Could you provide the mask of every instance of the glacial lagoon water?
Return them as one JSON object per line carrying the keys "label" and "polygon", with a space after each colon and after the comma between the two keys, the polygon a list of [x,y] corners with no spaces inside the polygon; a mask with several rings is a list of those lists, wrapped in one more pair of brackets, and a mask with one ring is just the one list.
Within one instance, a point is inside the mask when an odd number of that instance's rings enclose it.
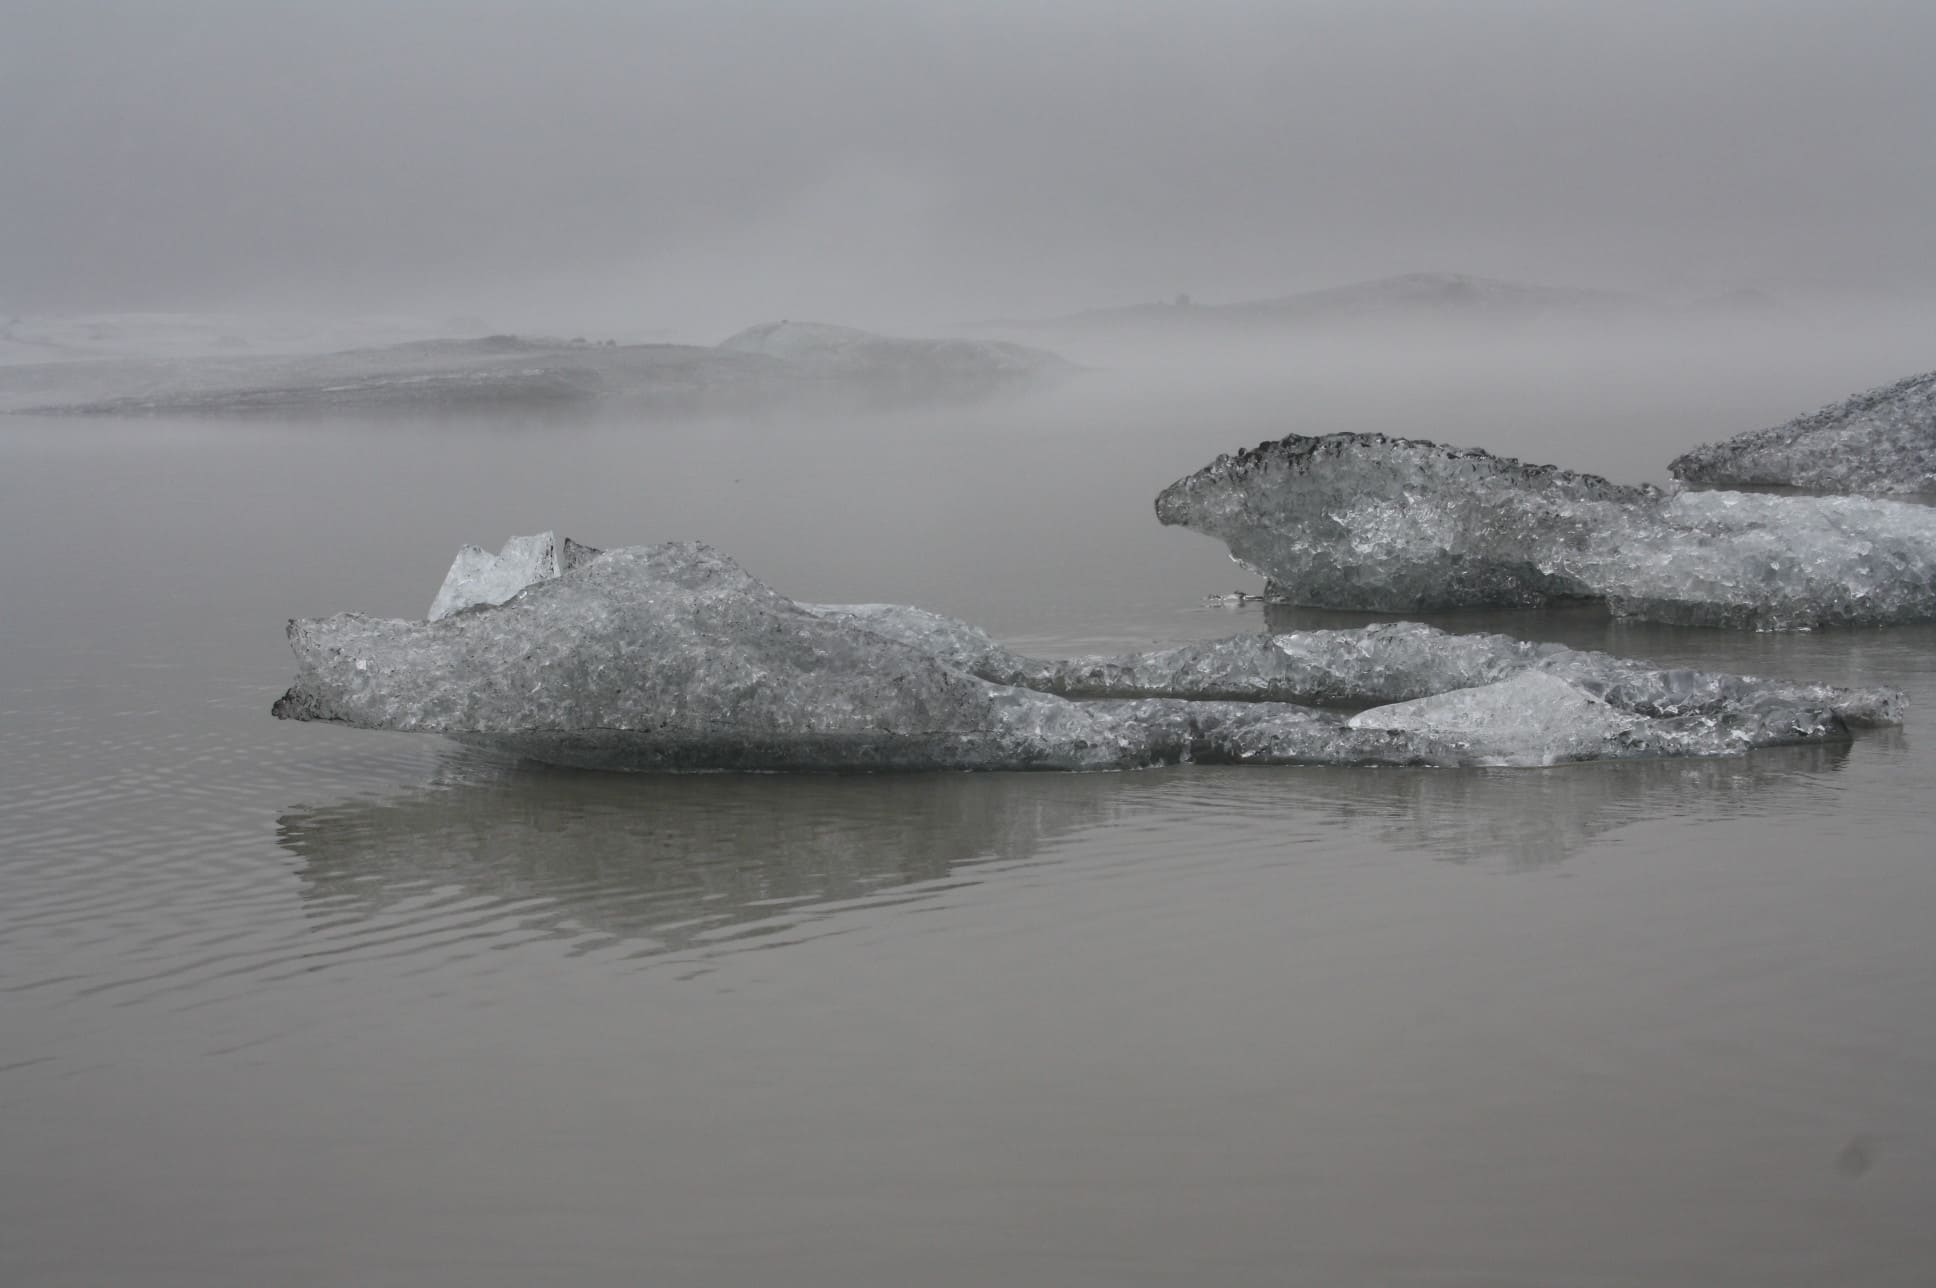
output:
{"label": "glacial lagoon water", "polygon": [[[0,1243],[7,1284],[1414,1284],[1418,1285],[1927,1284],[1936,1273],[1936,1052],[1934,627],[1766,636],[1622,623],[1579,610],[1434,619],[1701,666],[1907,690],[1906,727],[1736,759],[1501,771],[1187,768],[1126,774],[628,777],[509,765],[434,739],[278,723],[267,710],[291,675],[282,621],[346,609],[421,616],[458,544],[553,528],[601,546],[699,536],[800,600],[913,602],[964,617],[1035,653],[1073,653],[1265,629],[1263,611],[1203,608],[1206,593],[1256,587],[1212,541],[1155,524],[1155,491],[1224,450],[1299,428],[1254,401],[1110,394],[1107,382],[1021,403],[797,424],[784,417],[682,424],[33,420],[0,422]],[[1337,404],[1319,428],[1387,428],[1655,480],[1681,446],[1794,413],[1795,393],[1596,401],[1575,415],[1466,388],[1440,400],[1443,425],[1389,424],[1376,398]],[[1373,618],[1304,613],[1273,624],[1350,625]],[[1723,403],[1746,420],[1697,424]]]}

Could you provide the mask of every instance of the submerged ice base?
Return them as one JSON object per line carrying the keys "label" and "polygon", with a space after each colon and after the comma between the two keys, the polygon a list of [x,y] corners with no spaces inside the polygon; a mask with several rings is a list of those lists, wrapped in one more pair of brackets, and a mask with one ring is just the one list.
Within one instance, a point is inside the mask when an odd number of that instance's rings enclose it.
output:
{"label": "submerged ice base", "polygon": [[802,606],[763,586],[725,555],[695,542],[590,553],[550,535],[514,539],[484,573],[531,580],[498,603],[503,583],[478,573],[479,550],[462,553],[440,593],[438,621],[400,622],[352,614],[290,622],[289,636],[300,667],[293,687],[274,705],[281,718],[443,734],[552,763],[622,769],[1123,769],[1191,761],[1260,764],[1544,765],[1585,759],[1730,754],[1754,747],[1844,737],[1849,726],[1900,720],[1900,695],[1647,667],[1645,664],[1502,636],[1455,636],[1415,623],[1237,638],[1111,658],[1033,659],[1004,648],[972,625],[902,605]]}
{"label": "submerged ice base", "polygon": [[1417,440],[1345,432],[1322,437],[1292,436],[1225,457],[1164,489],[1155,502],[1159,520],[1223,539],[1236,559],[1269,580],[1273,592],[1309,606],[1397,613],[1528,606],[1570,599],[1603,599],[1615,614],[1686,625],[1790,629],[1936,620],[1936,509],[1899,502],[1843,497],[1787,497],[1721,492],[1677,494]]}

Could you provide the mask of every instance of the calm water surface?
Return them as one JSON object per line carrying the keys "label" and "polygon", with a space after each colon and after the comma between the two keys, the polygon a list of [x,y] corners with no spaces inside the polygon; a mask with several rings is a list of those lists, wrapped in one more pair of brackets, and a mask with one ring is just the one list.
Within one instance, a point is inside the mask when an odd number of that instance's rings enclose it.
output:
{"label": "calm water surface", "polygon": [[[800,599],[910,601],[973,618],[1025,648],[1066,652],[1265,629],[1262,615],[1197,608],[1206,593],[1251,585],[1208,540],[1155,526],[1149,498],[1215,452],[1291,428],[1240,409],[1086,393],[944,415],[667,426],[8,421],[0,431],[0,1280],[48,1284],[993,1284],[1792,1285],[1936,1283],[1936,856],[1930,808],[1936,631],[1762,637],[1612,625],[1590,614],[1532,614],[1464,623],[1685,662],[1910,690],[1911,724],[1842,746],[1763,752],[1741,760],[1482,772],[1192,768],[1124,775],[633,778],[505,765],[434,740],[276,723],[267,709],[290,675],[283,619],[344,609],[420,615],[456,545],[550,527],[601,545],[701,536]],[[1645,477],[1699,432],[1609,412],[1548,453],[1543,417],[1471,405],[1462,439]]]}

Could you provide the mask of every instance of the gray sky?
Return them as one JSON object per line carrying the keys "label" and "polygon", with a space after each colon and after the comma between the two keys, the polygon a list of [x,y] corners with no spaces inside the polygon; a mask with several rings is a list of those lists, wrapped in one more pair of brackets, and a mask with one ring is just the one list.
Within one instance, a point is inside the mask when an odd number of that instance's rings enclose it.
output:
{"label": "gray sky", "polygon": [[1936,7],[1925,0],[1414,4],[1103,0],[537,1],[449,0],[0,0],[0,310],[247,307],[568,313],[646,325],[726,326],[779,315],[884,323],[1049,311],[1192,291],[1207,299],[1266,295],[1403,271],[1437,269],[1684,295],[1750,285],[1786,291],[1936,289]]}

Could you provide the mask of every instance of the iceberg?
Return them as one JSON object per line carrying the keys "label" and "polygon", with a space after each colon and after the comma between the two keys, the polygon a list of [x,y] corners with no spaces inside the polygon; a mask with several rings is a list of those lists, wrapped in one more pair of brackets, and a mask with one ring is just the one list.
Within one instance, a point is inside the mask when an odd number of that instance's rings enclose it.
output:
{"label": "iceberg", "polygon": [[[299,674],[272,711],[280,718],[439,734],[552,764],[631,770],[1127,769],[1181,763],[1424,765],[1541,765],[1606,758],[1732,754],[1760,746],[1844,738],[1852,726],[1899,722],[1901,695],[1676,670],[1498,636],[1456,636],[1414,623],[1231,639],[1125,656],[1046,660],[1017,655],[967,623],[903,605],[799,605],[759,582],[722,552],[691,542],[601,552],[543,534],[511,541],[496,559],[472,548],[461,553],[437,600],[445,614],[419,623],[347,614],[289,623]],[[508,580],[532,579],[499,602]]]}
{"label": "iceberg", "polygon": [[1669,463],[1670,474],[1688,484],[1724,487],[1787,486],[1828,493],[1876,495],[1903,494],[1936,494],[1936,371],[1864,392],[1779,426],[1750,432],[1696,448]]}
{"label": "iceberg", "polygon": [[1302,605],[1393,613],[1530,606],[1572,599],[1604,600],[1614,614],[1679,624],[1776,630],[1936,619],[1936,508],[1868,498],[1772,496],[1729,492],[1665,492],[1471,450],[1378,434],[1342,433],[1319,437],[1295,435],[1222,457],[1164,489],[1155,502],[1158,519],[1223,539],[1236,560],[1268,579],[1267,593]]}

